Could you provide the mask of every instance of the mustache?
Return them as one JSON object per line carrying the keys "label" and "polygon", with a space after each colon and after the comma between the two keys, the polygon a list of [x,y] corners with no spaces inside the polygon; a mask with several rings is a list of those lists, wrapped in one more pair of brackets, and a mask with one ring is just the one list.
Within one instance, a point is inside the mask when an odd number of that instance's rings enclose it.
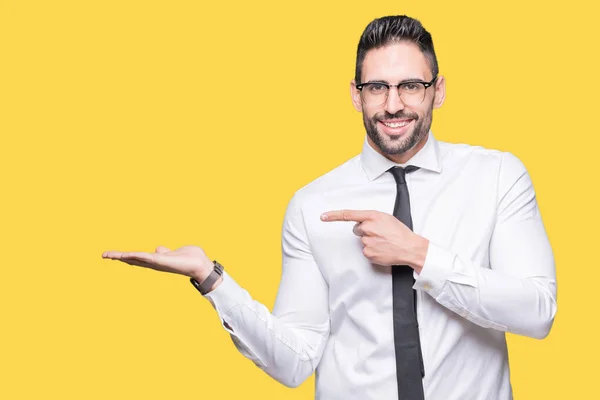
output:
{"label": "mustache", "polygon": [[388,113],[387,111],[382,114],[375,114],[373,118],[376,122],[377,120],[382,121],[396,119],[412,119],[416,121],[419,119],[418,115],[415,113],[407,113],[401,110],[393,114]]}

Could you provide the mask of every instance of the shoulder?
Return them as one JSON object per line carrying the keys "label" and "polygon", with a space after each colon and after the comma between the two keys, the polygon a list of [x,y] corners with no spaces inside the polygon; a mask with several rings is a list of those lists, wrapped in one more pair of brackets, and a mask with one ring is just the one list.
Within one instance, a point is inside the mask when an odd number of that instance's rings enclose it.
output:
{"label": "shoulder", "polygon": [[459,167],[472,166],[488,170],[495,171],[500,175],[521,175],[526,172],[526,168],[522,161],[513,153],[496,149],[488,148],[481,146],[462,143],[454,143],[438,141],[442,162],[450,166],[461,166]]}
{"label": "shoulder", "polygon": [[327,193],[347,187],[350,185],[354,185],[366,179],[361,163],[360,154],[358,154],[348,160],[335,168],[319,176],[310,182],[296,190],[291,199],[288,207],[300,209],[305,203],[313,203],[315,199]]}
{"label": "shoulder", "polygon": [[510,152],[473,145],[440,142],[440,151],[443,164],[442,170],[449,179],[465,179],[469,185],[488,188],[490,192],[494,192],[497,202],[502,208],[516,198],[521,197],[531,199],[534,195],[534,188],[529,174],[524,164],[519,157]]}

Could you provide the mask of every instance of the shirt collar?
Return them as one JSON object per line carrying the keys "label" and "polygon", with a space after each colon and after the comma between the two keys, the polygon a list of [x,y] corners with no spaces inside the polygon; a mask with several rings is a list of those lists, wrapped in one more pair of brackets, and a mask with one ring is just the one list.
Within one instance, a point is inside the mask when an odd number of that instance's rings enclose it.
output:
{"label": "shirt collar", "polygon": [[430,130],[426,142],[423,148],[404,164],[395,163],[379,153],[368,143],[366,134],[361,154],[361,160],[362,166],[369,180],[372,181],[377,178],[391,168],[395,166],[400,166],[413,165],[428,170],[439,173],[441,172],[441,161],[439,145]]}

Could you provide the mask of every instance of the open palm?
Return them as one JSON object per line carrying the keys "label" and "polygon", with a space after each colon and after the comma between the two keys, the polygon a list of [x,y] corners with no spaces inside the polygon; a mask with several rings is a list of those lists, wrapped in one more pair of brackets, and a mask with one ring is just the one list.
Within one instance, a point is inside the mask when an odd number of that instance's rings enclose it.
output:
{"label": "open palm", "polygon": [[155,253],[143,252],[133,252],[107,251],[102,254],[103,258],[118,260],[128,264],[150,268],[155,270],[179,274],[189,276],[197,276],[208,275],[212,269],[213,264],[200,247],[188,245],[172,251],[164,246],[157,247]]}

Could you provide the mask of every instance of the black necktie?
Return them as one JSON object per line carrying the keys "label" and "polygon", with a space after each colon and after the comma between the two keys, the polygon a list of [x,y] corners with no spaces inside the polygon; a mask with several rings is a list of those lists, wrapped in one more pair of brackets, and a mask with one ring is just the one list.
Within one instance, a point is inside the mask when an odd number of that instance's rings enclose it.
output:
{"label": "black necktie", "polygon": [[[392,269],[393,297],[393,321],[397,379],[399,400],[424,400],[424,395],[422,381],[424,371],[416,312],[416,291],[412,288],[414,284],[413,269],[405,265],[394,265]],[[408,165],[405,169],[394,167],[389,170],[396,180],[397,194],[393,214],[410,229],[413,229],[411,216],[409,195],[404,175],[420,168]]]}

